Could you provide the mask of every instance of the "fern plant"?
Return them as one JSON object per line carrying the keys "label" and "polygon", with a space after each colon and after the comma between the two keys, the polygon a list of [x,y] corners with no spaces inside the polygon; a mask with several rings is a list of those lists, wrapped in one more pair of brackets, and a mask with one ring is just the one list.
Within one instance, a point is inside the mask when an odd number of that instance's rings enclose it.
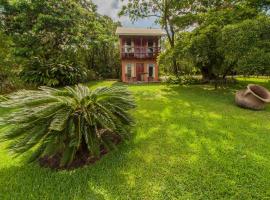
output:
{"label": "fern plant", "polygon": [[37,91],[29,90],[23,90],[9,95],[7,100],[0,103],[0,106],[12,110],[6,116],[2,117],[1,122],[10,125],[8,130],[1,134],[1,139],[10,141],[8,148],[17,155],[31,151],[32,153],[29,161],[34,161],[45,156],[50,157],[57,155],[61,156],[60,166],[67,166],[72,163],[77,152],[82,151],[86,151],[91,156],[99,157],[100,153],[100,144],[109,149],[114,146],[111,136],[114,134],[123,137],[127,136],[129,126],[134,122],[127,111],[135,107],[134,101],[130,93],[126,88],[121,86],[107,87],[100,87],[94,90],[90,90],[87,86],[77,85],[74,88],[66,86],[64,90],[47,87],[40,87]]}

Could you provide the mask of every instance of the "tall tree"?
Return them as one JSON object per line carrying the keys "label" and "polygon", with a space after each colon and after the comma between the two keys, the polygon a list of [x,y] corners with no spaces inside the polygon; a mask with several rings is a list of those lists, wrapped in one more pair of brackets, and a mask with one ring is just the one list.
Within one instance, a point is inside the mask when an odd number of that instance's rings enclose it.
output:
{"label": "tall tree", "polygon": [[259,16],[259,17],[242,21],[242,22],[226,26],[222,30],[221,45],[224,56],[225,61],[229,64],[234,66],[236,71],[240,74],[251,75],[269,75],[270,73],[270,17],[266,16]]}
{"label": "tall tree", "polygon": [[38,1],[32,1],[23,0],[19,1],[9,1],[4,5],[4,26],[5,32],[11,36],[15,42],[17,50],[17,56],[28,58],[23,67],[22,77],[27,81],[45,85],[60,85],[73,84],[82,81],[86,78],[86,71],[82,65],[80,56],[78,52],[85,50],[88,44],[89,30],[95,26],[90,22],[95,20],[94,15],[94,10],[90,11],[83,8],[78,1],[73,0],[61,1],[60,2],[55,0],[49,1],[42,0]]}
{"label": "tall tree", "polygon": [[[264,30],[263,34],[258,31],[259,28],[267,30],[266,21],[260,20],[254,20],[259,15],[265,15],[265,12],[261,6],[254,5],[247,1],[241,1],[237,3],[224,1],[224,4],[214,4],[204,5],[207,9],[199,14],[197,27],[192,32],[179,35],[177,39],[176,45],[173,50],[173,57],[175,57],[179,63],[188,58],[191,60],[193,65],[201,71],[204,80],[216,79],[221,77],[224,78],[230,73],[235,72],[237,65],[237,71],[240,72],[240,67],[249,66],[244,68],[253,73],[264,65],[264,71],[266,71],[267,62],[262,62],[257,60],[257,65],[250,61],[256,57],[265,59],[269,56],[266,50],[268,46],[267,40],[264,39],[258,35],[263,35],[263,37],[269,37]],[[246,21],[244,25],[240,26],[239,23],[241,24],[244,20],[252,20],[252,24],[250,21]],[[244,31],[243,28],[247,28],[251,24],[250,31]],[[257,22],[262,26],[255,26]],[[253,67],[247,62],[252,63]],[[260,48],[259,48],[255,45],[260,45]],[[253,41],[249,39],[253,37]],[[238,38],[236,42],[235,38]]]}
{"label": "tall tree", "polygon": [[[42,85],[69,85],[88,80],[95,73],[102,77],[108,77],[111,72],[115,70],[116,62],[113,60],[118,60],[118,55],[114,52],[118,52],[115,42],[117,37],[113,34],[116,28],[116,24],[110,18],[100,15],[96,11],[96,5],[89,0],[53,0],[49,1],[43,0],[16,0],[12,1],[2,0],[0,3],[0,15],[3,28],[5,33],[11,36],[16,46],[16,55],[22,57],[26,58],[27,62],[23,63],[22,78],[28,82],[33,82]],[[117,74],[117,72],[112,73]]]}

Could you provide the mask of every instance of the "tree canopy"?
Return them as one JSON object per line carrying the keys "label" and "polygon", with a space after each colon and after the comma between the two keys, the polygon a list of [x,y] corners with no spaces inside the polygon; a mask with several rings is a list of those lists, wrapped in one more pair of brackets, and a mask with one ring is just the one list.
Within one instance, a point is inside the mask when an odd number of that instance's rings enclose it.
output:
{"label": "tree canopy", "polygon": [[229,25],[223,28],[221,33],[222,35],[222,43],[224,58],[228,65],[234,66],[236,71],[240,74],[251,75],[270,75],[270,18],[265,16],[260,16],[254,19],[249,19],[239,23],[235,24]]}
{"label": "tree canopy", "polygon": [[35,1],[19,0],[21,1],[5,1],[1,3],[2,10],[1,13],[3,24],[2,24],[4,32],[12,37],[16,48],[16,56],[22,57],[26,60],[22,64],[22,71],[21,75],[24,80],[43,85],[68,85],[85,81],[95,74],[102,77],[112,73],[116,78],[117,74],[116,67],[119,61],[115,59],[118,55],[118,51],[115,43],[117,39],[114,34],[117,24],[113,20],[105,16],[99,15],[96,11],[96,6],[91,1],[79,0],[81,1],[73,0],[60,1],[56,0],[48,1],[43,0]]}
{"label": "tree canopy", "polygon": [[[164,58],[168,56],[176,58],[180,69],[186,69],[186,66],[195,67],[200,70],[205,80],[224,78],[230,74],[262,74],[266,75],[270,66],[267,60],[268,56],[269,39],[270,33],[268,30],[268,25],[269,17],[266,11],[270,3],[259,1],[244,1],[212,1],[202,2],[191,13],[193,21],[193,30],[189,31],[182,31],[177,33],[175,48],[167,49],[160,57],[160,63],[164,65]],[[175,25],[182,27],[183,21],[181,17],[176,17]],[[168,62],[167,66],[173,66],[172,62]],[[168,71],[174,72],[173,69]]]}
{"label": "tree canopy", "polygon": [[[90,0],[53,0],[49,1],[43,0],[0,0],[0,36],[3,41],[0,45],[0,49],[7,49],[0,53],[1,64],[0,64],[2,80],[8,77],[7,73],[16,71],[24,81],[38,85],[60,86],[73,84],[99,78],[118,78],[120,73],[120,65],[118,39],[115,35],[116,27],[122,25],[110,18],[97,13],[97,6]],[[162,69],[177,76],[196,71],[200,71],[206,80],[224,78],[229,74],[269,74],[268,54],[269,38],[268,25],[270,4],[270,0],[214,0],[210,1],[200,0],[122,0],[124,3],[119,15],[126,15],[133,21],[143,18],[155,17],[157,24],[166,31],[165,51],[159,56],[159,62]]]}

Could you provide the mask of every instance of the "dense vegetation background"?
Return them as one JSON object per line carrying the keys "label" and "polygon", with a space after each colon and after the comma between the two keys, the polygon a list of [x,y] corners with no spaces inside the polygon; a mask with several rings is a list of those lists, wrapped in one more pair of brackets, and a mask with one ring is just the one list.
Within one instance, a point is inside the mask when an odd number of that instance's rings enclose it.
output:
{"label": "dense vegetation background", "polygon": [[166,30],[167,36],[166,48],[159,58],[160,65],[164,72],[175,75],[177,77],[188,74],[201,74],[205,81],[221,79],[225,79],[227,75],[239,74],[244,75],[269,75],[270,71],[270,54],[269,49],[270,36],[269,1],[265,0],[241,0],[237,1],[229,0],[210,1],[200,0],[133,0],[126,4],[123,8],[120,14],[129,16],[131,20],[136,20],[140,18],[152,17],[156,17],[156,21],[160,26]]}
{"label": "dense vegetation background", "polygon": [[[96,5],[89,0],[54,0],[50,1],[40,0],[13,0],[0,0],[0,16],[1,20],[0,27],[0,72],[1,90],[11,90],[27,83],[38,85],[61,86],[74,84],[100,78],[119,78],[120,70],[119,50],[115,31],[116,27],[122,25],[118,22],[114,22],[111,18],[98,14]],[[123,1],[124,5],[119,15],[126,15],[133,21],[143,18],[156,17],[156,22],[166,31],[167,35],[164,44],[164,50],[159,59],[161,73],[174,76],[179,79],[185,75],[202,75],[204,81],[219,80],[225,80],[228,75],[270,75],[270,35],[269,0],[242,0],[238,1],[226,0],[217,1],[191,0],[135,0],[133,1]]]}
{"label": "dense vegetation background", "polygon": [[[241,81],[233,87],[217,92],[207,85],[194,85],[186,87],[162,84],[152,85],[128,85],[138,105],[132,113],[137,124],[132,128],[133,136],[131,141],[120,146],[120,151],[115,151],[92,167],[54,173],[46,169],[41,169],[34,164],[24,165],[19,163],[35,152],[34,158],[61,158],[60,167],[69,166],[75,158],[91,158],[94,154],[98,159],[106,145],[112,147],[118,142],[109,139],[110,134],[125,134],[132,122],[127,111],[134,107],[130,93],[120,87],[98,87],[106,85],[117,86],[116,82],[92,82],[86,86],[66,87],[67,90],[43,87],[43,91],[24,90],[5,96],[0,104],[0,118],[1,141],[9,141],[0,144],[0,199],[36,199],[43,195],[47,199],[62,199],[66,197],[74,199],[123,199],[127,198],[168,199],[179,197],[190,199],[264,199],[270,196],[269,189],[269,132],[270,128],[265,119],[269,118],[269,108],[261,113],[238,108],[234,105],[232,99],[234,92],[252,82],[269,87],[269,79],[249,79],[250,82]],[[89,0],[0,0],[0,76],[1,90],[11,90],[26,86],[22,84],[59,86],[68,85],[99,78],[119,77],[119,57],[115,29],[119,24],[108,17],[99,15],[96,11],[96,6]],[[270,43],[269,0],[263,0],[143,0],[127,0],[119,15],[127,15],[133,20],[151,16],[155,16],[159,25],[166,30],[165,51],[158,57],[162,71],[179,79],[186,75],[201,74],[205,82],[224,78],[230,75],[269,75],[270,59],[269,47]],[[6,148],[23,157],[13,158],[7,153]]]}
{"label": "dense vegetation background", "polygon": [[12,71],[17,72],[14,76],[20,76],[20,78],[26,82],[41,85],[58,86],[69,85],[94,79],[101,77],[106,78],[117,78],[119,74],[119,60],[117,38],[114,34],[119,23],[114,21],[109,17],[98,14],[96,6],[91,1],[79,0],[70,0],[60,1],[56,0],[48,1],[43,0],[35,1],[28,1],[24,0],[16,1],[11,1],[5,0],[0,2],[0,10],[1,24],[0,35],[1,39],[0,50],[4,49],[0,54],[1,79],[7,78],[7,74]]}

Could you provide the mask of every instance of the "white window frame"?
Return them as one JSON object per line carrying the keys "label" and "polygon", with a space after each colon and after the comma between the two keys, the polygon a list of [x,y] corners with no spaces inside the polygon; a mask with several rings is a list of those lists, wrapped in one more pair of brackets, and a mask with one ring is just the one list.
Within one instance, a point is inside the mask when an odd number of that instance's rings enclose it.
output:
{"label": "white window frame", "polygon": [[[149,41],[147,41],[147,53],[154,53],[156,49],[156,43],[154,39],[153,38],[152,43],[154,45],[150,46],[149,45]],[[152,51],[149,50],[152,49]]]}
{"label": "white window frame", "polygon": [[134,40],[132,39],[130,39],[131,43],[130,44],[132,45],[128,45],[127,42],[127,40],[125,40],[125,41],[124,48],[125,46],[124,50],[125,48],[125,53],[134,53]]}
{"label": "white window frame", "polygon": [[[126,72],[126,73],[129,79],[130,78],[135,77],[135,71],[134,64],[132,63],[127,63],[125,68]],[[129,75],[131,75],[129,78],[128,74],[128,70],[129,66],[131,69],[131,74]]]}

